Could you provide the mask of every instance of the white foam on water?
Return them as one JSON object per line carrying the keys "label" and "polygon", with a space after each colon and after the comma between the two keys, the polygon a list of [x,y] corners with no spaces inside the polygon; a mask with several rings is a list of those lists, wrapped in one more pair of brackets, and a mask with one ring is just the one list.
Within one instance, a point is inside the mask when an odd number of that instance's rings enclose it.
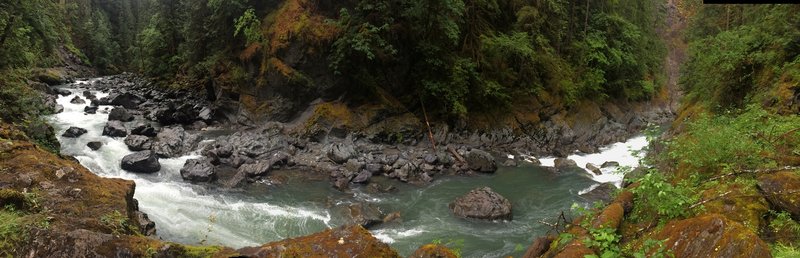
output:
{"label": "white foam on water", "polygon": [[371,233],[378,239],[385,243],[390,244],[394,243],[398,239],[413,237],[424,233],[429,231],[418,228],[413,228],[411,229],[383,229],[373,230]]}
{"label": "white foam on water", "polygon": [[[577,165],[591,175],[593,180],[602,183],[613,183],[616,187],[621,187],[622,182],[624,175],[616,172],[618,167],[613,167],[601,168],[601,174],[597,175],[585,168],[588,163],[593,164],[599,168],[604,162],[611,161],[619,162],[619,166],[635,167],[639,165],[639,161],[645,154],[643,150],[648,144],[646,136],[636,136],[625,141],[616,143],[600,148],[600,152],[589,154],[577,154],[569,155],[567,158],[575,161]],[[541,165],[550,167],[554,166],[555,157],[540,158]]]}

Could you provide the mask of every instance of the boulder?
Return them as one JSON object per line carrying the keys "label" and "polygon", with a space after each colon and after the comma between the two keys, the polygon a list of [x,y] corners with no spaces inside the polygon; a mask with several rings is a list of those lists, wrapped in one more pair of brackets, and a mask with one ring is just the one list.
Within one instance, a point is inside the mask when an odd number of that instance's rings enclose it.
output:
{"label": "boulder", "polygon": [[121,162],[121,168],[128,171],[138,173],[151,173],[158,172],[161,167],[157,155],[151,150],[144,151],[138,152],[124,156]]}
{"label": "boulder", "polygon": [[134,116],[129,113],[125,108],[119,107],[115,107],[109,112],[108,119],[109,121],[116,120],[124,122],[134,121]]}
{"label": "boulder", "polygon": [[243,257],[369,257],[398,258],[400,257],[391,247],[372,236],[369,231],[358,225],[352,225],[326,230],[321,232],[306,236],[288,239],[276,242],[269,243],[258,247],[248,247],[237,250],[238,254]]}
{"label": "boulder", "polygon": [[137,135],[141,135],[149,137],[153,137],[157,136],[157,132],[155,128],[151,125],[142,123],[143,124],[138,124],[136,127],[131,130],[131,134]]}
{"label": "boulder", "polygon": [[83,99],[78,96],[76,96],[70,100],[70,103],[75,104],[84,104],[86,103],[84,99]]}
{"label": "boulder", "polygon": [[155,110],[154,115],[156,120],[163,125],[182,124],[190,124],[199,118],[199,113],[194,110],[192,106],[188,104],[184,104],[168,103],[167,107]]}
{"label": "boulder", "polygon": [[134,151],[140,151],[147,150],[151,149],[152,143],[150,139],[148,137],[140,135],[129,135],[125,138],[124,142],[128,147],[129,150]]}
{"label": "boulder", "polygon": [[288,153],[282,152],[277,152],[265,160],[260,160],[255,163],[249,164],[244,164],[239,167],[238,172],[239,173],[251,178],[259,177],[263,176],[267,174],[272,170],[273,166],[279,166],[284,164],[288,161],[289,157]]}
{"label": "boulder", "polygon": [[52,88],[55,93],[62,96],[68,96],[72,94],[72,92],[66,89],[62,88]]}
{"label": "boulder", "polygon": [[707,214],[702,216],[681,220],[675,220],[671,221],[653,235],[653,240],[664,240],[663,246],[676,257],[717,257],[721,258],[736,257],[750,257],[754,258],[765,257],[771,257],[769,246],[760,239],[756,233],[739,223],[730,220],[719,214]]}
{"label": "boulder", "polygon": [[103,144],[102,143],[102,142],[97,141],[93,141],[88,143],[87,142],[87,147],[88,147],[93,150],[97,150],[101,148]]}
{"label": "boulder", "polygon": [[336,143],[331,146],[327,152],[327,157],[337,164],[343,164],[350,159],[356,157],[357,153],[352,143]]}
{"label": "boulder", "polygon": [[54,114],[56,114],[60,113],[64,111],[64,107],[63,106],[59,104],[55,104],[52,109]]}
{"label": "boulder", "polygon": [[79,137],[84,134],[87,133],[87,130],[82,128],[76,127],[70,127],[61,135],[64,137],[71,138],[75,138]]}
{"label": "boulder", "polygon": [[100,107],[91,105],[89,106],[84,107],[84,113],[91,114],[95,114],[99,108]]}
{"label": "boulder", "polygon": [[551,244],[555,240],[555,236],[549,235],[547,236],[539,237],[535,239],[533,243],[529,246],[525,253],[522,257],[525,258],[535,258],[539,257],[543,254],[549,249]]}
{"label": "boulder", "polygon": [[372,176],[372,172],[371,172],[367,170],[363,170],[355,176],[350,182],[364,184],[368,183],[370,179]]}
{"label": "boulder", "polygon": [[379,208],[374,205],[370,204],[362,203],[354,203],[349,205],[347,209],[348,224],[362,225],[361,226],[368,229],[379,224],[383,222],[384,215]]}
{"label": "boulder", "polygon": [[576,162],[573,160],[566,158],[556,158],[554,161],[554,167],[559,173],[568,169],[572,169],[579,168]]}
{"label": "boulder", "polygon": [[487,173],[494,173],[497,169],[497,165],[495,159],[492,155],[487,152],[477,149],[473,149],[467,154],[465,158],[471,170]]}
{"label": "boulder", "polygon": [[781,171],[781,172],[766,174],[758,177],[758,187],[764,196],[775,209],[785,211],[791,214],[792,218],[797,221],[800,221],[800,174],[794,171]]}
{"label": "boulder", "polygon": [[[113,94],[109,95],[107,100],[108,104],[112,105],[121,106],[127,109],[136,109],[144,100],[140,97],[131,93],[126,92],[121,94]],[[100,101],[102,102],[102,98]]]}
{"label": "boulder", "polygon": [[512,220],[512,206],[509,200],[497,193],[488,187],[480,187],[472,190],[464,196],[459,197],[448,205],[449,207],[456,216],[464,218],[470,218],[490,220],[496,220],[500,219],[507,220]]}
{"label": "boulder", "polygon": [[585,168],[589,170],[596,175],[602,175],[602,172],[600,168],[591,163],[587,163],[585,167]]}
{"label": "boulder", "polygon": [[186,161],[183,167],[180,171],[181,176],[185,181],[196,182],[211,182],[217,180],[217,175],[215,170],[215,166],[207,159],[203,158],[204,159],[191,159]]}
{"label": "boulder", "polygon": [[616,167],[618,167],[620,165],[619,162],[613,161],[605,161],[601,166],[601,168]]}
{"label": "boulder", "polygon": [[602,183],[593,189],[587,192],[579,195],[583,198],[589,203],[593,203],[599,201],[605,203],[609,203],[612,199],[612,195],[617,188],[614,184],[608,183]]}
{"label": "boulder", "polygon": [[460,256],[445,246],[437,244],[425,244],[417,249],[409,258],[456,258]]}
{"label": "boulder", "polygon": [[111,137],[123,137],[127,136],[127,130],[123,124],[119,121],[113,120],[115,121],[110,121],[105,124],[102,134]]}
{"label": "boulder", "polygon": [[177,157],[190,150],[194,147],[196,137],[189,135],[180,125],[175,127],[165,128],[157,134],[157,141],[153,143],[153,150],[161,157]]}

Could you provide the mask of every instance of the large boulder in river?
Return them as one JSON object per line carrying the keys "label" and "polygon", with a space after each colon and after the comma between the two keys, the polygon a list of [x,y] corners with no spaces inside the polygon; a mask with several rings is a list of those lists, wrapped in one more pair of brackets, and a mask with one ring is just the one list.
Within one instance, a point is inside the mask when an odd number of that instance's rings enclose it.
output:
{"label": "large boulder in river", "polygon": [[158,109],[154,111],[154,115],[156,120],[163,125],[182,124],[190,124],[195,121],[199,119],[199,112],[197,111],[189,104],[168,103],[167,107]]}
{"label": "large boulder in river", "polygon": [[354,203],[349,205],[348,204],[346,211],[347,223],[350,224],[360,225],[368,229],[379,224],[383,222],[384,215],[378,207],[372,204],[362,203]]}
{"label": "large boulder in river", "polygon": [[[128,109],[136,109],[143,102],[143,98],[128,92],[119,94],[115,93],[110,94],[107,98],[108,104],[114,105],[121,106]],[[104,102],[101,98],[99,102]]]}
{"label": "large boulder in river", "polygon": [[772,206],[779,210],[789,212],[794,220],[800,221],[800,175],[798,172],[790,171],[783,171],[775,173],[767,174],[758,177],[758,182],[757,184],[762,193]]}
{"label": "large boulder in river", "polygon": [[382,242],[370,234],[370,232],[358,225],[344,226],[332,229],[328,229],[324,231],[310,235],[270,243],[257,247],[248,247],[237,250],[238,254],[244,257],[368,257],[399,258],[400,256],[388,245]]}
{"label": "large boulder in river", "polygon": [[121,168],[128,171],[132,172],[141,173],[151,173],[158,172],[161,167],[155,152],[149,150],[145,151],[138,152],[124,156],[121,162]]}
{"label": "large boulder in river", "polygon": [[512,206],[509,200],[497,193],[488,187],[480,187],[472,190],[464,196],[459,197],[448,205],[449,207],[456,216],[464,218],[470,218],[490,220],[495,220],[499,219],[508,220],[512,220]]}
{"label": "large boulder in river", "polygon": [[756,233],[739,223],[718,214],[708,214],[702,216],[670,222],[652,236],[653,240],[663,240],[663,247],[676,257],[714,257],[725,258],[746,257],[750,258],[771,257],[769,246],[760,239]]}
{"label": "large boulder in river", "polygon": [[71,138],[75,138],[79,137],[84,134],[87,133],[87,130],[82,128],[76,127],[70,127],[61,135],[64,137]]}
{"label": "large boulder in river", "polygon": [[140,151],[147,150],[151,149],[152,143],[150,139],[148,137],[140,135],[128,135],[124,141],[129,150],[134,151]]}
{"label": "large boulder in river", "polygon": [[465,158],[470,168],[470,169],[481,172],[490,173],[497,171],[497,166],[495,158],[487,152],[477,149],[473,149],[467,154]]}
{"label": "large boulder in river", "polygon": [[75,104],[84,104],[86,103],[85,100],[80,97],[76,95],[75,97],[70,100],[70,103]]}
{"label": "large boulder in river", "polygon": [[103,130],[102,135],[104,135],[112,137],[125,137],[127,134],[127,130],[123,124],[119,121],[113,120],[115,121],[110,121],[106,123]]}
{"label": "large boulder in river", "polygon": [[153,137],[157,136],[157,132],[155,128],[151,125],[142,123],[143,124],[138,124],[136,127],[131,130],[131,134],[137,135],[141,135],[149,137]]}
{"label": "large boulder in river", "polygon": [[160,157],[177,157],[191,150],[194,146],[196,144],[197,136],[189,134],[180,126],[165,128],[157,134],[157,141],[153,143],[153,149]]}
{"label": "large boulder in river", "polygon": [[120,107],[115,107],[109,112],[108,119],[109,121],[116,120],[124,122],[134,121],[134,116],[129,113],[126,108]]}
{"label": "large boulder in river", "polygon": [[196,182],[211,182],[217,180],[217,175],[215,170],[215,166],[207,159],[204,158],[200,159],[191,159],[186,161],[183,167],[180,171],[181,176],[185,181]]}
{"label": "large boulder in river", "polygon": [[89,106],[84,107],[84,113],[89,114],[95,114],[99,108],[100,107],[96,106],[91,105]]}
{"label": "large boulder in river", "polygon": [[554,167],[559,173],[568,169],[580,169],[580,168],[575,161],[567,158],[556,158],[554,161]]}
{"label": "large boulder in river", "polygon": [[99,149],[103,146],[103,143],[98,141],[94,141],[87,143],[87,148],[88,146],[91,150],[95,151]]}
{"label": "large boulder in river", "polygon": [[357,153],[353,144],[354,143],[344,142],[342,143],[338,143],[334,144],[328,149],[327,153],[327,157],[337,164],[343,164],[350,159],[355,157]]}
{"label": "large boulder in river", "polygon": [[587,192],[579,195],[583,198],[589,203],[594,203],[598,201],[605,203],[609,203],[613,197],[612,195],[617,188],[614,184],[610,183],[601,183],[593,189]]}

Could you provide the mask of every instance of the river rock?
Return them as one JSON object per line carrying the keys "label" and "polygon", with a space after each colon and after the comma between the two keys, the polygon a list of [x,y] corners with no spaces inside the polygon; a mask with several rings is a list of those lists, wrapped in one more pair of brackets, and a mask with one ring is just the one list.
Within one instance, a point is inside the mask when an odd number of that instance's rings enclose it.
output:
{"label": "river rock", "polygon": [[148,137],[140,135],[128,135],[124,141],[124,142],[128,147],[131,151],[138,151],[147,150],[151,149],[152,143],[150,139]]}
{"label": "river rock", "polygon": [[758,181],[757,185],[766,199],[768,200],[771,205],[777,209],[785,211],[791,214],[792,218],[797,221],[800,221],[800,175],[793,171],[781,171],[781,172],[766,174],[758,177]]}
{"label": "river rock", "polygon": [[217,175],[215,170],[215,166],[208,160],[204,158],[200,159],[191,159],[186,161],[183,167],[180,171],[181,176],[185,181],[196,182],[211,182],[217,180]]}
{"label": "river rock", "polygon": [[151,149],[150,150],[138,152],[124,156],[121,162],[121,168],[128,171],[132,172],[141,173],[151,173],[158,172],[161,167],[157,155]]}
{"label": "river rock", "polygon": [[53,113],[55,114],[62,113],[64,111],[64,107],[63,106],[59,104],[55,104],[53,107]]}
{"label": "river rock", "polygon": [[143,124],[138,124],[135,128],[131,130],[131,134],[137,135],[141,135],[149,137],[156,137],[158,132],[156,130],[152,125],[141,123]]}
{"label": "river rock", "polygon": [[70,100],[70,103],[75,104],[84,104],[86,103],[84,99],[83,99],[78,96],[76,96]]}
{"label": "river rock", "polygon": [[84,108],[84,113],[91,114],[95,114],[97,111],[99,107],[98,106],[90,105],[85,107]]}
{"label": "river rock", "polygon": [[370,234],[370,232],[358,225],[351,225],[327,230],[307,236],[298,237],[270,243],[257,247],[248,247],[237,250],[236,252],[243,257],[263,257],[267,256],[272,257],[368,257],[399,258],[400,256],[388,245],[382,242]]}
{"label": "river rock", "polygon": [[87,130],[82,128],[76,127],[70,127],[61,135],[64,137],[71,138],[75,138],[79,137],[84,134],[87,133]]}
{"label": "river rock", "polygon": [[605,161],[601,166],[601,168],[616,167],[618,167],[620,165],[619,162],[613,161]]}
{"label": "river rock", "polygon": [[136,109],[144,100],[140,97],[131,93],[126,92],[121,94],[113,93],[108,96],[108,104],[113,105],[121,106],[127,109]]}
{"label": "river rock", "polygon": [[585,167],[585,168],[589,170],[596,175],[602,175],[602,172],[600,168],[591,163],[587,163]]}
{"label": "river rock", "polygon": [[82,94],[86,99],[90,100],[98,98],[90,91],[88,90],[84,90]]}
{"label": "river rock", "polygon": [[462,257],[447,247],[443,245],[437,244],[425,244],[417,249],[409,258],[453,258]]}
{"label": "river rock", "polygon": [[368,229],[379,224],[383,222],[384,215],[377,206],[371,204],[359,203],[353,203],[348,206],[348,224],[360,225],[363,227]]}
{"label": "river rock", "polygon": [[327,157],[337,164],[343,164],[350,159],[355,157],[357,153],[352,143],[336,143],[331,146],[327,152]]}
{"label": "river rock", "polygon": [[371,172],[367,170],[363,170],[355,176],[350,182],[363,184],[370,182],[369,181],[372,176],[372,172]]}
{"label": "river rock", "polygon": [[147,214],[143,212],[139,211],[135,211],[134,214],[135,222],[140,230],[139,234],[140,233],[144,235],[145,236],[152,236],[156,234],[156,232],[155,223],[151,220],[149,218]]}
{"label": "river rock", "polygon": [[589,203],[593,203],[599,201],[605,203],[609,203],[612,199],[612,195],[617,188],[614,184],[608,183],[602,183],[590,191],[579,195]]}
{"label": "river rock", "polygon": [[674,220],[669,222],[651,237],[655,240],[663,240],[663,246],[675,257],[709,257],[713,258],[742,257],[762,258],[772,257],[769,246],[763,241],[751,230],[739,223],[728,219],[720,214],[709,214],[701,216],[682,220]]}
{"label": "river rock", "polygon": [[188,134],[182,127],[178,126],[174,127],[165,128],[157,134],[156,140],[153,144],[153,150],[161,157],[177,157],[191,150],[195,145],[197,138],[196,136]]}
{"label": "river rock", "polygon": [[497,193],[488,187],[480,187],[472,190],[464,196],[459,197],[448,205],[449,207],[454,214],[459,217],[489,220],[496,220],[500,219],[505,220],[512,220],[512,206],[509,200]]}
{"label": "river rock", "polygon": [[52,88],[53,91],[57,94],[63,96],[68,96],[72,94],[72,92],[66,89],[62,88]]}
{"label": "river rock", "polygon": [[488,173],[494,173],[497,169],[497,165],[495,159],[492,155],[487,152],[477,149],[473,149],[466,155],[465,159],[469,165],[470,169],[481,172]]}
{"label": "river rock", "polygon": [[102,142],[97,141],[93,141],[88,143],[87,142],[87,147],[91,148],[90,149],[95,151],[101,148],[103,144],[102,143]]}
{"label": "river rock", "polygon": [[119,107],[115,107],[109,112],[108,119],[109,121],[114,120],[125,122],[133,121],[134,120],[134,116],[129,113],[125,108]]}
{"label": "river rock", "polygon": [[282,152],[276,152],[269,158],[265,160],[260,160],[255,163],[251,164],[246,164],[239,166],[238,173],[245,175],[248,177],[252,178],[264,176],[270,172],[274,166],[279,166],[284,164],[288,161],[289,157],[288,153]]}
{"label": "river rock", "polygon": [[554,167],[556,171],[561,172],[567,169],[570,169],[579,168],[576,162],[573,160],[566,158],[556,158],[554,161]]}
{"label": "river rock", "polygon": [[115,121],[111,121],[107,122],[103,130],[102,135],[104,135],[112,137],[125,137],[127,134],[127,130],[124,125],[120,121],[114,120]]}
{"label": "river rock", "polygon": [[191,105],[184,103],[185,104],[180,104],[169,102],[166,107],[159,108],[154,111],[154,115],[157,121],[163,125],[182,124],[190,124],[199,118],[199,113],[193,109]]}

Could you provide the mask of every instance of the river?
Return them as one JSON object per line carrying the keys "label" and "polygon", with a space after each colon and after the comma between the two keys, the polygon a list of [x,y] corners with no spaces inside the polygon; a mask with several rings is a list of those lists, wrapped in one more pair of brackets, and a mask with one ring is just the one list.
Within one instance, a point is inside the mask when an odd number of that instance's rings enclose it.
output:
{"label": "river", "polygon": [[[119,164],[122,157],[131,153],[123,142],[124,138],[113,138],[100,135],[109,115],[103,111],[107,106],[101,106],[96,114],[83,114],[84,104],[71,104],[69,100],[76,96],[82,96],[83,89],[77,89],[76,84],[88,82],[80,81],[64,88],[76,94],[58,97],[57,103],[64,106],[64,111],[47,118],[55,128],[62,146],[61,153],[75,157],[92,172],[104,177],[122,178],[135,181],[136,189],[135,197],[139,202],[139,206],[156,224],[158,236],[165,240],[189,244],[218,244],[239,248],[313,233],[345,223],[337,215],[338,208],[353,202],[367,202],[377,204],[385,213],[399,211],[402,219],[377,226],[370,230],[376,237],[392,246],[402,255],[407,256],[422,244],[439,241],[461,252],[464,257],[483,257],[520,256],[535,237],[545,234],[550,227],[538,222],[542,220],[552,221],[563,211],[568,211],[573,203],[586,203],[578,194],[602,182],[611,182],[619,185],[622,177],[605,168],[602,175],[596,176],[583,169],[576,168],[565,173],[554,174],[544,167],[528,164],[517,167],[501,167],[496,173],[471,177],[455,176],[437,177],[431,185],[417,186],[387,180],[381,177],[373,178],[395,186],[399,191],[392,193],[369,193],[364,189],[356,188],[350,193],[344,193],[333,189],[327,181],[313,181],[289,178],[285,183],[278,185],[260,183],[237,189],[227,189],[184,183],[178,172],[185,161],[199,156],[192,155],[171,159],[161,159],[162,170],[154,174],[136,174],[121,170]],[[451,214],[447,206],[452,200],[479,186],[488,186],[510,200],[513,206],[513,220],[500,222],[473,221],[456,218]],[[638,136],[627,141],[602,148],[600,153],[569,156],[582,167],[588,162],[599,165],[604,161],[613,160],[625,165],[636,165],[639,158],[629,151],[644,148],[647,143],[644,137]],[[78,138],[64,138],[59,135],[72,125],[89,130],[86,134]],[[91,141],[103,141],[103,147],[94,152],[85,145]],[[543,165],[552,165],[553,158],[542,158]],[[209,142],[214,133],[204,133]],[[108,94],[92,91],[100,98]],[[285,174],[300,173],[304,171],[292,171]]]}

